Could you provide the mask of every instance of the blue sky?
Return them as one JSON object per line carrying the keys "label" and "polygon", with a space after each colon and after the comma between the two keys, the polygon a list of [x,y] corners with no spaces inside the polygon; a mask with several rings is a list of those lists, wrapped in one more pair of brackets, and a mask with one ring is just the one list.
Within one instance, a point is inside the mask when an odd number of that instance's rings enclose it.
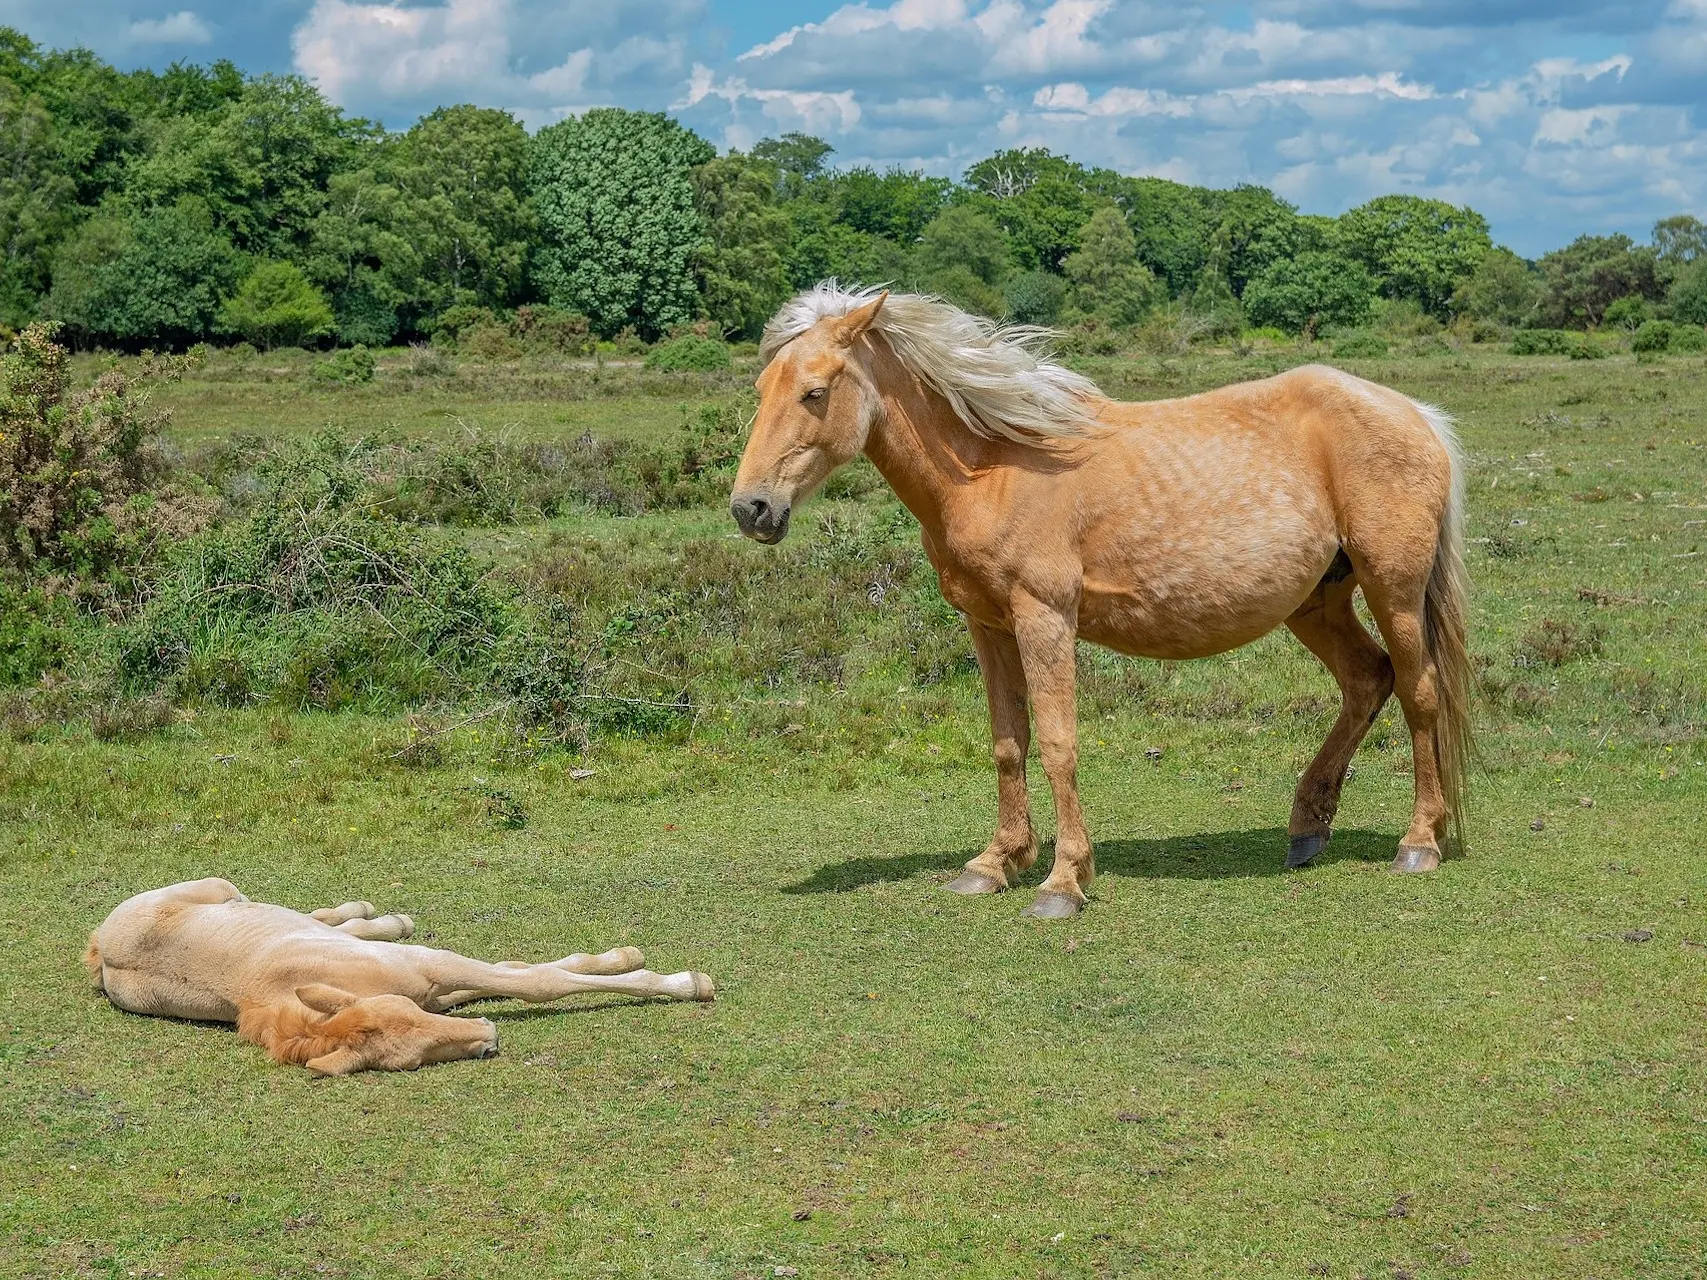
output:
{"label": "blue sky", "polygon": [[1686,210],[1707,218],[1707,0],[1559,0],[1547,5],[1500,0],[1292,0],[1246,5],[1097,0],[911,0],[776,5],[724,0],[0,0],[0,19],[47,45],[85,44],[124,67],[229,57],[248,70],[301,71],[347,109],[402,127],[433,106],[466,100],[511,109],[534,127],[603,103],[670,111],[725,148],[795,128],[825,136],[840,163],[901,164],[957,176],[968,163],[1003,146],[1042,145],[1086,162],[1206,184],[1265,183],[1310,212],[1334,213],[1385,191],[1415,192],[1473,205],[1490,217],[1497,238],[1532,256],[1586,231],[1622,230],[1643,239],[1655,218]]}

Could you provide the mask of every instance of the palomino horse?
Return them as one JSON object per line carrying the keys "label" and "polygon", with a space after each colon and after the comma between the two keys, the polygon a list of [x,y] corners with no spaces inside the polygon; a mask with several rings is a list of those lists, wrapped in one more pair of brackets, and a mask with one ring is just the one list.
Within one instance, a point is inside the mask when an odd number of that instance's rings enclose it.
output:
{"label": "palomino horse", "polygon": [[450,1060],[488,1057],[497,1052],[497,1031],[491,1020],[443,1016],[443,1011],[488,996],[547,1002],[585,990],[703,1001],[713,999],[713,982],[703,973],[656,974],[643,969],[644,955],[633,946],[541,964],[480,962],[446,950],[395,944],[413,933],[413,922],[402,914],[378,917],[370,903],[355,902],[305,915],[280,906],[251,902],[228,881],[210,878],[141,893],[118,905],[92,935],[83,960],[93,980],[115,1005],[132,1013],[236,1023],[241,1036],[262,1046],[280,1063],[299,1063],[324,1076],[368,1070],[405,1070]]}
{"label": "palomino horse", "polygon": [[[1251,642],[1283,623],[1332,671],[1344,698],[1339,718],[1295,791],[1287,866],[1303,866],[1327,843],[1350,758],[1395,687],[1411,733],[1416,804],[1392,868],[1411,873],[1436,869],[1449,828],[1457,833],[1469,740],[1461,465],[1447,415],[1393,391],[1319,365],[1186,398],[1152,403],[1112,402],[1088,380],[1036,354],[1045,332],[995,326],[926,296],[840,290],[832,281],[792,299],[765,328],[759,411],[735,481],[730,510],[745,535],[772,544],[786,536],[791,509],[835,469],[864,451],[917,519],[945,598],[966,616],[987,688],[1000,799],[997,833],[948,888],[965,895],[998,892],[1038,857],[1025,784],[1030,705],[1057,813],[1056,861],[1026,915],[1054,918],[1077,914],[1095,867],[1076,787],[1075,636],[1127,654],[1171,660],[1213,655]],[[1384,653],[1353,612],[1358,586],[1389,648]]]}

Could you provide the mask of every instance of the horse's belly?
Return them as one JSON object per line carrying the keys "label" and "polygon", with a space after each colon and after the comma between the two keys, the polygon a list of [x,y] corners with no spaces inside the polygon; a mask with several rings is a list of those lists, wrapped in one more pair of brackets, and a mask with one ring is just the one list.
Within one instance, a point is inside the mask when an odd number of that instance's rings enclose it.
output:
{"label": "horse's belly", "polygon": [[1338,543],[1332,536],[1303,536],[1280,552],[1271,545],[1254,549],[1238,543],[1206,543],[1200,552],[1163,558],[1120,557],[1113,565],[1086,565],[1079,614],[1079,634],[1088,640],[1134,656],[1167,659],[1206,657],[1250,643],[1282,624],[1312,592],[1333,558]]}

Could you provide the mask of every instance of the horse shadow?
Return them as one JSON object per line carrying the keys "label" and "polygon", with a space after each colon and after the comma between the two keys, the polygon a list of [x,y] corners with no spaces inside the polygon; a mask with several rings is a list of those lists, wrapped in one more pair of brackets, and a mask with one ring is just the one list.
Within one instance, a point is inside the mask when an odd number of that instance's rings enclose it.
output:
{"label": "horse shadow", "polygon": [[[1149,879],[1198,880],[1280,876],[1288,873],[1284,863],[1289,839],[1284,827],[1248,830],[1205,832],[1154,839],[1113,839],[1095,843],[1097,874]],[[905,880],[924,873],[955,871],[981,850],[970,848],[886,857],[856,857],[824,865],[796,883],[783,886],[783,894],[843,893],[873,884]],[[1391,860],[1397,839],[1392,834],[1353,828],[1336,830],[1330,843],[1299,875],[1338,862],[1384,863]],[[1052,841],[1042,852],[1036,865],[1019,878],[1021,887],[1042,882],[1053,854]]]}

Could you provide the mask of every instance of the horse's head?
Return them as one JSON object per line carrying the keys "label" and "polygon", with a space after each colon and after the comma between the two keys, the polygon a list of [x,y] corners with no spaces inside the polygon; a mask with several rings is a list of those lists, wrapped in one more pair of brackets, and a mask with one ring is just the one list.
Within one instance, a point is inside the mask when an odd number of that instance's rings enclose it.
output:
{"label": "horse's head", "polygon": [[875,321],[888,294],[884,294],[843,316],[827,317],[786,344],[769,362],[756,382],[761,402],[735,481],[730,510],[744,535],[770,545],[781,541],[787,532],[792,509],[838,467],[854,459],[863,449],[879,401],[865,362],[855,354],[855,343]]}

